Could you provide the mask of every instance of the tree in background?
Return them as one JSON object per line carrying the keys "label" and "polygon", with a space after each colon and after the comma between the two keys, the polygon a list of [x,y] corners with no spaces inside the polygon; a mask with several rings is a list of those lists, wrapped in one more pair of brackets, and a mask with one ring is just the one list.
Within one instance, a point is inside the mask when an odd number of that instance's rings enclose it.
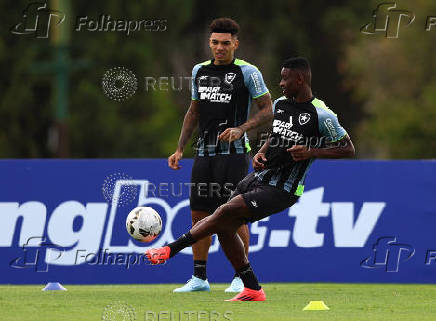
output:
{"label": "tree in background", "polygon": [[[78,15],[96,19],[102,14],[110,14],[113,19],[167,19],[166,32],[134,32],[128,36],[122,32],[72,32],[68,52],[73,68],[81,61],[86,61],[82,68],[71,69],[69,85],[69,109],[66,121],[68,128],[69,156],[82,158],[103,157],[167,157],[175,148],[183,117],[190,100],[189,86],[186,80],[179,81],[180,77],[189,77],[193,65],[209,58],[207,25],[216,17],[230,16],[241,24],[241,46],[236,55],[260,67],[274,99],[282,96],[278,85],[282,61],[287,57],[301,55],[310,58],[314,74],[313,81],[314,93],[336,111],[353,138],[361,157],[394,158],[434,157],[434,127],[431,121],[434,117],[436,96],[432,90],[436,78],[431,73],[434,62],[432,34],[424,32],[424,15],[435,13],[433,5],[422,0],[398,5],[417,13],[416,22],[401,31],[400,39],[386,39],[381,35],[367,36],[359,32],[360,27],[371,19],[371,11],[377,6],[377,2],[328,1],[279,0],[267,5],[262,1],[231,1],[207,2],[198,0],[156,1],[119,1],[111,0],[103,2],[71,1],[71,12],[65,12],[73,29]],[[0,61],[2,69],[0,84],[0,158],[56,157],[53,130],[55,126],[53,72],[35,72],[42,63],[53,59],[54,51],[49,41],[14,35],[9,33],[0,39]],[[104,96],[101,86],[102,75],[109,69],[120,65],[133,71],[138,78],[138,88],[135,95],[120,104]],[[28,2],[23,0],[11,5],[0,3],[0,17],[5,31],[17,23]],[[145,77],[168,77],[169,85],[157,90],[145,89]],[[193,156],[193,149],[185,151],[185,157]],[[251,138],[257,139],[257,133],[250,133]],[[176,87],[171,89],[171,76]]]}
{"label": "tree in background", "polygon": [[[415,21],[407,27],[403,20],[401,25],[398,38],[386,38],[383,32],[374,35],[350,34],[345,31],[341,32],[342,40],[348,44],[343,47],[342,61],[338,67],[343,77],[343,84],[353,92],[353,101],[362,105],[365,114],[355,132],[359,142],[360,156],[374,158],[434,158],[436,154],[436,82],[436,57],[435,53],[436,45],[436,27],[431,31],[425,30],[427,16],[436,16],[436,2],[421,0],[412,2],[397,1],[397,9],[408,10],[416,15]],[[370,22],[371,17],[369,13],[363,24]],[[374,10],[379,2],[372,1]]]}

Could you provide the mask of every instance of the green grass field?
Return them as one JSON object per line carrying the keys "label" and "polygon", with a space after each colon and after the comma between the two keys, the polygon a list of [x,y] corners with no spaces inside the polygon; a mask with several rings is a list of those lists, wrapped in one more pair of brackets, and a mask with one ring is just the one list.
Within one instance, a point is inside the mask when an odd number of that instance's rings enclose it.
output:
{"label": "green grass field", "polygon": [[[102,320],[103,313],[113,312],[109,320],[130,320],[130,318],[122,318],[123,313],[117,311],[117,306],[128,307],[134,310],[136,320],[158,320],[158,311],[171,311],[173,315],[161,313],[159,320],[188,320],[193,321],[204,320],[260,320],[264,321],[295,320],[349,321],[354,320],[386,321],[391,320],[417,321],[436,320],[436,285],[332,284],[272,283],[263,285],[267,296],[267,302],[223,302],[232,296],[223,292],[225,284],[212,284],[212,291],[208,293],[173,294],[172,290],[176,285],[117,285],[83,286],[64,285],[69,291],[55,291],[41,292],[42,286],[0,286],[0,321],[68,321]],[[301,311],[310,300],[323,300],[329,307],[330,311]]]}

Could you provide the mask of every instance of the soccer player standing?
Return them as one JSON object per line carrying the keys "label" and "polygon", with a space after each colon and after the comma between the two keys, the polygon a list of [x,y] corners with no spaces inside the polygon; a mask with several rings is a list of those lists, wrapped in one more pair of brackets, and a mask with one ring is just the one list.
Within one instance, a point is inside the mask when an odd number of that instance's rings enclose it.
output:
{"label": "soccer player standing", "polygon": [[[239,26],[234,20],[227,18],[220,18],[211,22],[209,44],[214,59],[195,65],[192,72],[192,98],[190,106],[185,116],[176,152],[168,158],[169,168],[180,169],[179,161],[182,157],[184,148],[191,137],[194,129],[199,126],[199,138],[197,144],[197,152],[192,169],[190,203],[193,226],[206,217],[212,214],[218,207],[226,202],[238,183],[247,175],[249,162],[248,154],[250,147],[246,132],[272,119],[272,104],[270,95],[260,72],[255,66],[234,57],[234,53],[239,44],[237,37]],[[210,287],[207,280],[206,265],[212,235],[207,235],[192,246],[194,265],[194,275],[183,287],[175,289],[174,292],[209,291]],[[242,241],[247,256],[249,246],[249,232],[246,224],[242,224],[237,231]],[[227,292],[240,292],[243,288],[242,281],[236,273]],[[260,110],[252,118],[248,119],[253,98]]]}
{"label": "soccer player standing", "polygon": [[298,57],[289,59],[283,64],[280,83],[284,96],[274,101],[274,117],[271,135],[253,159],[254,172],[246,176],[238,185],[230,200],[197,224],[188,232],[167,246],[146,251],[147,258],[154,264],[161,264],[184,248],[209,235],[216,233],[227,257],[244,282],[244,290],[229,301],[264,301],[266,297],[249,263],[241,240],[236,231],[244,223],[257,221],[292,206],[303,192],[307,171],[315,158],[339,158],[352,157],[355,151],[352,142],[343,127],[339,124],[337,116],[320,100],[312,96],[311,85],[311,70],[307,59]]}

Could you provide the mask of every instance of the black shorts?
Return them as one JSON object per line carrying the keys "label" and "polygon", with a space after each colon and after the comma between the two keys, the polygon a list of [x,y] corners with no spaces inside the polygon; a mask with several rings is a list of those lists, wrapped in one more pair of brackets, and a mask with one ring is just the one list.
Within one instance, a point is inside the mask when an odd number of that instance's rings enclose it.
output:
{"label": "black shorts", "polygon": [[249,156],[246,154],[229,154],[225,155],[205,156],[196,156],[193,165],[191,179],[190,204],[191,210],[204,211],[212,214],[216,209],[227,201],[239,182],[247,175],[249,163]]}
{"label": "black shorts", "polygon": [[241,194],[247,206],[252,211],[252,217],[248,219],[248,222],[258,221],[273,214],[280,212],[290,207],[296,203],[299,197],[279,188],[266,184],[258,180],[255,176],[255,172],[253,172],[248,175],[238,184],[236,189],[229,199]]}

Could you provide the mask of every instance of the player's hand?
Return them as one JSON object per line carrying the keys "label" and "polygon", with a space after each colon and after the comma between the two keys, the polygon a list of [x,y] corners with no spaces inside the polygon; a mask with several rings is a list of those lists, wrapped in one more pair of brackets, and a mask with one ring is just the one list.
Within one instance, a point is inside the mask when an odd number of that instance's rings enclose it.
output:
{"label": "player's hand", "polygon": [[253,166],[253,167],[256,171],[261,170],[262,170],[265,168],[265,164],[264,164],[267,160],[264,153],[257,153],[253,158],[252,162]]}
{"label": "player's hand", "polygon": [[218,139],[224,141],[231,142],[237,140],[242,137],[242,136],[244,133],[244,131],[238,127],[234,127],[236,128],[228,128],[218,136]]}
{"label": "player's hand", "polygon": [[296,145],[292,147],[287,149],[288,153],[289,151],[294,161],[300,161],[308,159],[312,157],[313,157],[312,152],[312,151],[305,146],[303,145]]}
{"label": "player's hand", "polygon": [[180,169],[181,167],[179,164],[179,160],[182,158],[183,154],[184,153],[178,150],[170,156],[168,158],[168,166],[173,169],[176,170]]}

